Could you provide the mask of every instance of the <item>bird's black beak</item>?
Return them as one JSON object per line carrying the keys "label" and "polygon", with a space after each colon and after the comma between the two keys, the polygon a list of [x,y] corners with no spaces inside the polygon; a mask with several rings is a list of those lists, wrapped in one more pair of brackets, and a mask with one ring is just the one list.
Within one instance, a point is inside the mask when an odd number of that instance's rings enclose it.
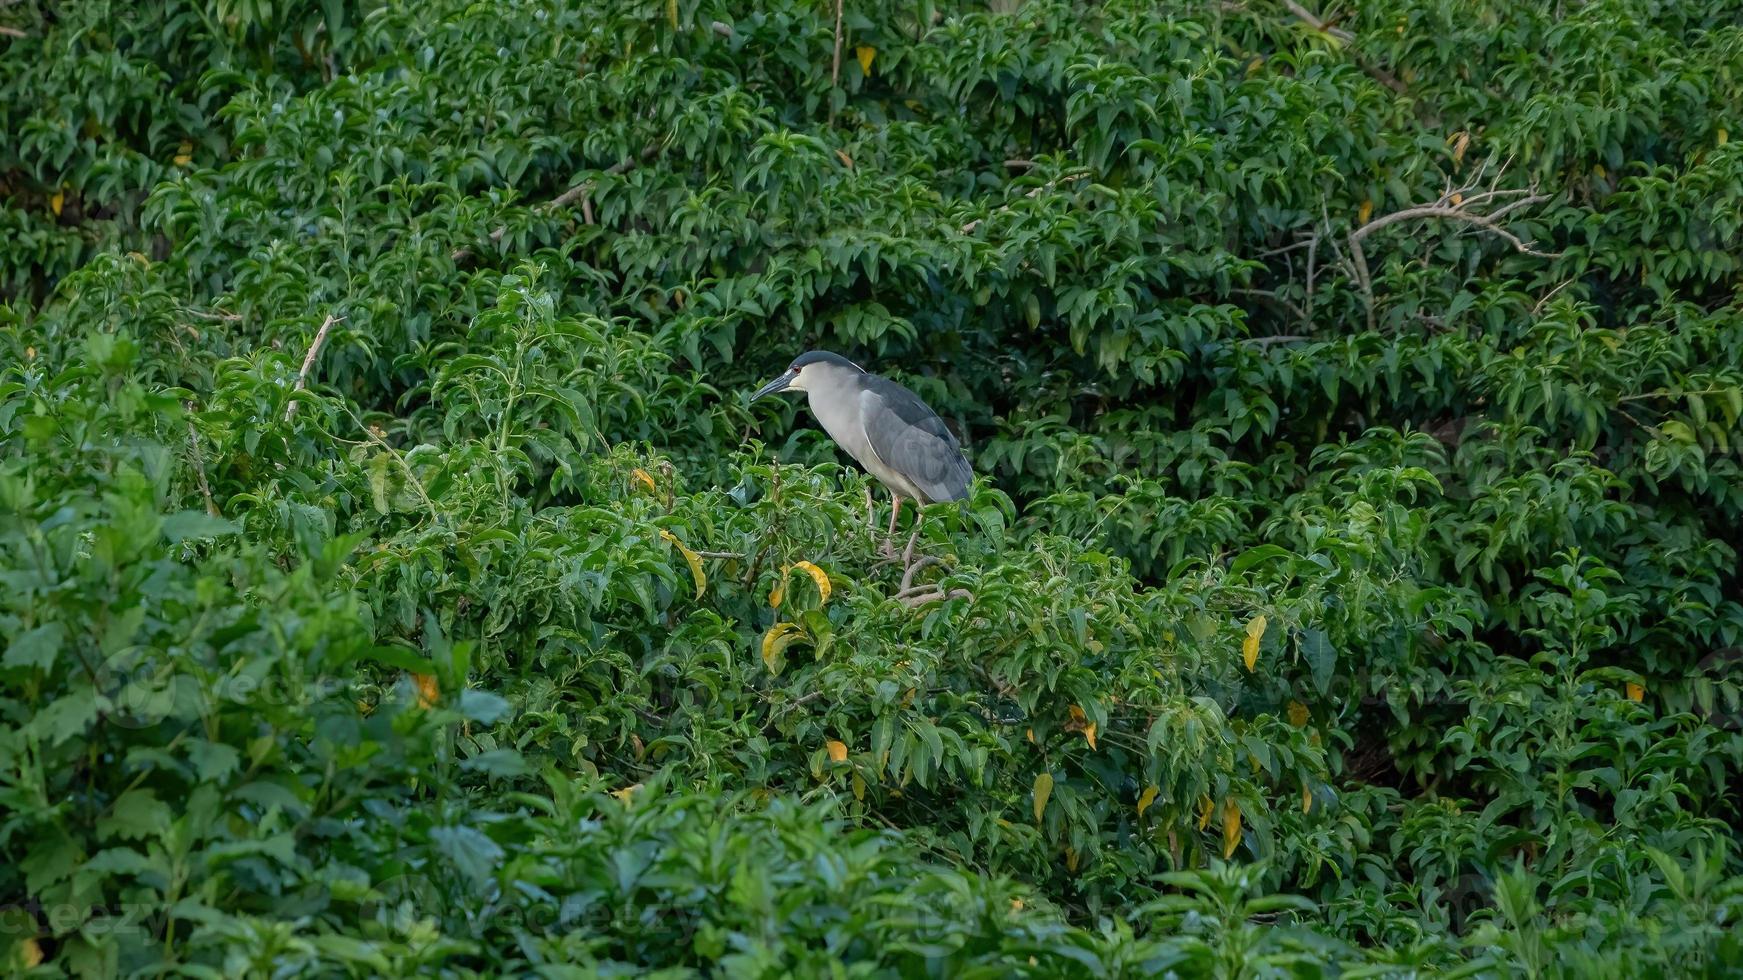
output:
{"label": "bird's black beak", "polygon": [[778,393],[787,389],[795,377],[797,372],[789,370],[764,385],[751,396],[750,401],[753,402],[766,396]]}

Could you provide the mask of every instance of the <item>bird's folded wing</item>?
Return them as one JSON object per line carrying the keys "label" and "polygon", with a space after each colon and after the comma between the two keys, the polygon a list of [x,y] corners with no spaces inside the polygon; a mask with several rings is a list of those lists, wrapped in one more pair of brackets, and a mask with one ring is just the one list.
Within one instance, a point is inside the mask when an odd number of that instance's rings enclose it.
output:
{"label": "bird's folded wing", "polygon": [[869,445],[885,466],[901,474],[923,492],[930,501],[956,500],[966,496],[973,473],[957,442],[941,419],[913,393],[900,385],[883,378],[877,378],[860,394],[862,417]]}

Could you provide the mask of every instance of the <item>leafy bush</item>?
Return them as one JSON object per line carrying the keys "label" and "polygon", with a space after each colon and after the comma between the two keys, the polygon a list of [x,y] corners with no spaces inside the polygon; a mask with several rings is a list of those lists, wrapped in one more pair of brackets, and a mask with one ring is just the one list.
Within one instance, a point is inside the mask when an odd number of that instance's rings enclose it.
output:
{"label": "leafy bush", "polygon": [[[1371,2],[1339,19],[1295,5],[997,3],[846,9],[777,0],[748,13],[715,3],[149,3],[118,17],[96,4],[0,6],[4,187],[0,511],[0,943],[12,969],[46,975],[783,973],[893,975],[1719,974],[1741,959],[1743,702],[1739,574],[1743,153],[1724,127],[1742,95],[1740,11],[1723,5]],[[918,578],[879,558],[861,476],[790,406],[751,412],[741,393],[806,347],[837,348],[914,386],[963,434],[980,478],[964,508],[934,507],[917,528]]]}

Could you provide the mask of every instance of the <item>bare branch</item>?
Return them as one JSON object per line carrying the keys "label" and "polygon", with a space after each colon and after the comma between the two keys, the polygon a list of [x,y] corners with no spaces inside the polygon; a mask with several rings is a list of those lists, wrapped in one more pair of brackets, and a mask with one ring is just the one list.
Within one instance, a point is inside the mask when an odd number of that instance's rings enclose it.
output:
{"label": "bare branch", "polygon": [[[1479,169],[1471,182],[1459,188],[1446,190],[1432,202],[1405,208],[1370,220],[1350,232],[1347,238],[1350,254],[1350,265],[1367,304],[1369,330],[1375,327],[1375,314],[1371,275],[1362,242],[1374,233],[1396,224],[1419,219],[1439,219],[1460,222],[1507,242],[1519,253],[1547,259],[1560,258],[1562,253],[1541,251],[1502,225],[1504,219],[1520,209],[1552,200],[1550,196],[1538,192],[1535,187],[1523,189],[1479,185],[1484,173]],[[1505,161],[1493,178],[1497,183],[1508,167]]]}
{"label": "bare branch", "polygon": [[1354,35],[1323,20],[1308,10],[1295,0],[1283,0],[1284,6],[1295,16],[1314,30],[1328,35],[1346,43],[1354,41]]}
{"label": "bare branch", "polygon": [[[306,354],[292,391],[302,391],[307,386],[307,380],[315,362],[333,326],[346,318],[342,316],[328,315],[324,320]],[[285,418],[287,422],[296,415],[300,402],[292,401],[287,408]]]}
{"label": "bare branch", "polygon": [[916,596],[898,597],[898,601],[912,609],[932,602],[958,598],[974,599],[973,594],[967,590],[961,589],[952,589],[947,593],[938,589],[933,590]]}
{"label": "bare branch", "polygon": [[198,434],[191,414],[194,408],[190,402],[185,406],[190,414],[187,420],[188,438],[191,460],[194,466],[198,486],[203,496],[208,514],[214,517],[220,516],[220,511],[216,504],[209,483],[202,452],[200,448]]}
{"label": "bare branch", "polygon": [[1252,338],[1244,338],[1241,343],[1264,349],[1272,345],[1279,344],[1311,341],[1311,337],[1299,335],[1276,335],[1271,336]]}
{"label": "bare branch", "polygon": [[1270,290],[1243,288],[1233,288],[1232,292],[1239,295],[1246,295],[1258,297],[1280,305],[1304,321],[1307,319],[1307,314],[1300,306]]}
{"label": "bare branch", "polygon": [[1558,285],[1534,304],[1532,311],[1534,316],[1540,313],[1550,300],[1561,291],[1574,282],[1577,277],[1571,277]]}
{"label": "bare branch", "polygon": [[[1359,247],[1360,241],[1372,233],[1392,224],[1418,218],[1442,218],[1462,221],[1482,228],[1512,244],[1517,252],[1548,258],[1558,258],[1562,254],[1540,251],[1501,226],[1495,216],[1471,212],[1465,204],[1448,206],[1432,205],[1409,208],[1383,216],[1351,232],[1351,244]],[[1534,196],[1517,203],[1522,204],[1540,203],[1549,200],[1548,196]],[[1497,210],[1496,215],[1502,215],[1516,208],[1516,204]]]}
{"label": "bare branch", "polygon": [[190,317],[213,322],[237,322],[243,319],[241,314],[222,311],[209,312],[186,307],[178,311]]}
{"label": "bare branch", "polygon": [[[845,0],[836,0],[831,81],[832,89],[838,87],[841,62],[843,10]],[[834,103],[832,98],[829,116],[832,124],[834,119]]]}

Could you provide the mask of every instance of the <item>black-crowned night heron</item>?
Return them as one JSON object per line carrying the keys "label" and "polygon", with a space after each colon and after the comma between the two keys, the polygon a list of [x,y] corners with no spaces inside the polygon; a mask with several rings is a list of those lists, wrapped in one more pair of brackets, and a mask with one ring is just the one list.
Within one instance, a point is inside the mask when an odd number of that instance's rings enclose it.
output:
{"label": "black-crowned night heron", "polygon": [[828,351],[811,351],[798,356],[784,372],[755,392],[750,401],[783,391],[805,391],[811,410],[829,436],[863,468],[883,483],[892,495],[892,513],[885,544],[886,553],[894,552],[888,537],[893,535],[904,496],[922,504],[966,498],[973,473],[958,443],[938,415],[914,393],[897,382],[867,372],[846,358]]}

